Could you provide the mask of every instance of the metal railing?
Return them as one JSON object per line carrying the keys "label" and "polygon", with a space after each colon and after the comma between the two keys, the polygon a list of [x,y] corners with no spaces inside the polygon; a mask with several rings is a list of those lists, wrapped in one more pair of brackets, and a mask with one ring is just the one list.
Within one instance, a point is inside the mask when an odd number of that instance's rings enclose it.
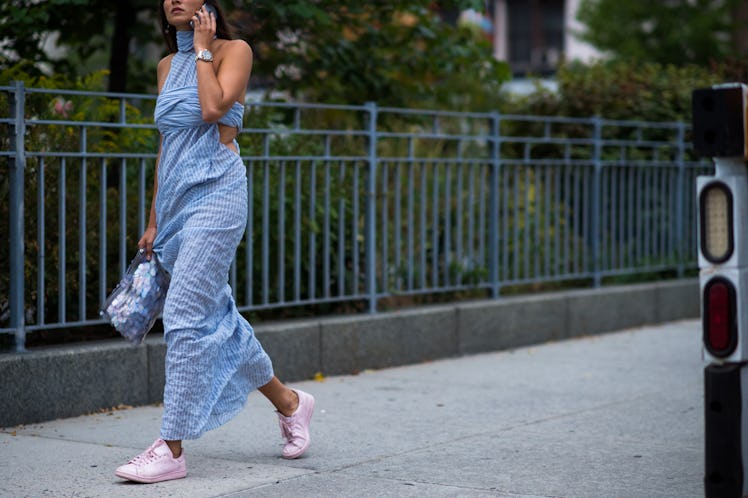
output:
{"label": "metal railing", "polygon": [[[302,306],[344,306],[375,313],[382,300],[408,300],[409,296],[478,291],[498,298],[505,287],[578,280],[598,287],[604,278],[662,271],[683,272],[696,266],[695,176],[711,171],[711,165],[692,159],[686,123],[658,123],[416,110],[380,107],[375,104],[348,106],[265,102],[246,104],[245,126],[238,139],[247,171],[249,193],[248,224],[228,277],[241,311]],[[155,98],[151,95],[116,94],[28,88],[18,82],[0,89],[0,104],[9,111],[0,121],[3,130],[0,168],[6,169],[0,188],[7,191],[7,222],[0,221],[0,236],[5,240],[0,271],[0,334],[15,334],[17,351],[23,350],[26,331],[99,325],[98,307],[124,271],[145,225],[159,134],[150,119]]]}

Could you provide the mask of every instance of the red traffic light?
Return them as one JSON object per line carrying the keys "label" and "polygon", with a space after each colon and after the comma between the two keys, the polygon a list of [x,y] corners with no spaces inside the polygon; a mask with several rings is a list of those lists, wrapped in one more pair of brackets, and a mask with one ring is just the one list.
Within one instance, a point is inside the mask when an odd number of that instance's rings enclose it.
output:
{"label": "red traffic light", "polygon": [[734,352],[737,346],[736,294],[734,285],[728,279],[721,277],[715,277],[704,286],[703,306],[704,334],[703,338],[704,346],[711,355],[718,358],[726,358]]}

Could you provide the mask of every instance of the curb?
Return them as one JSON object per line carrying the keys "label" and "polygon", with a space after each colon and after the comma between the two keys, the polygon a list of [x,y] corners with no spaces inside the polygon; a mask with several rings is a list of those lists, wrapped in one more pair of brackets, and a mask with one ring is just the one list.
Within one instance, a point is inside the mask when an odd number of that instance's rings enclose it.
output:
{"label": "curb", "polygon": [[[378,369],[445,358],[514,348],[551,341],[700,317],[699,279],[680,279],[673,281],[538,294],[425,307],[373,314],[260,324],[254,327],[256,335],[274,362],[275,374],[285,382],[309,379],[320,372],[327,376],[357,373],[365,369]],[[162,336],[148,336],[144,344],[134,348],[122,340],[105,341],[69,346],[55,346],[25,354],[0,355],[0,375],[4,386],[0,394],[0,427],[34,423],[90,413],[122,404],[136,406],[161,402],[163,394],[165,345]]]}

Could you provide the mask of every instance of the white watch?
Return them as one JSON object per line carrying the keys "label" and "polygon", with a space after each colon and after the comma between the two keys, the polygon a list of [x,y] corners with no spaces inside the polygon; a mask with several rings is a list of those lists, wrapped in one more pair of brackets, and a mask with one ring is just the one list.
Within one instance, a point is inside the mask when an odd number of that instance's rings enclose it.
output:
{"label": "white watch", "polygon": [[201,60],[207,62],[213,62],[213,55],[210,51],[206,49],[203,49],[199,51],[195,57],[195,61]]}

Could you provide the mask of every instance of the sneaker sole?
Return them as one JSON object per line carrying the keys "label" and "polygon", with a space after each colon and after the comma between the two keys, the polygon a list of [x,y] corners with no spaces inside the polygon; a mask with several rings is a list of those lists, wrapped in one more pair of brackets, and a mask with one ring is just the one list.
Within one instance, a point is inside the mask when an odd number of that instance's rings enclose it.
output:
{"label": "sneaker sole", "polygon": [[310,445],[310,441],[308,441],[306,445],[301,448],[297,453],[290,455],[283,455],[282,453],[282,458],[290,460],[295,459],[301,456],[308,449]]}
{"label": "sneaker sole", "polygon": [[187,475],[186,471],[178,472],[173,472],[171,473],[149,478],[128,474],[128,473],[119,471],[115,471],[115,475],[121,478],[136,482],[150,484],[169,480],[173,480],[183,478]]}

